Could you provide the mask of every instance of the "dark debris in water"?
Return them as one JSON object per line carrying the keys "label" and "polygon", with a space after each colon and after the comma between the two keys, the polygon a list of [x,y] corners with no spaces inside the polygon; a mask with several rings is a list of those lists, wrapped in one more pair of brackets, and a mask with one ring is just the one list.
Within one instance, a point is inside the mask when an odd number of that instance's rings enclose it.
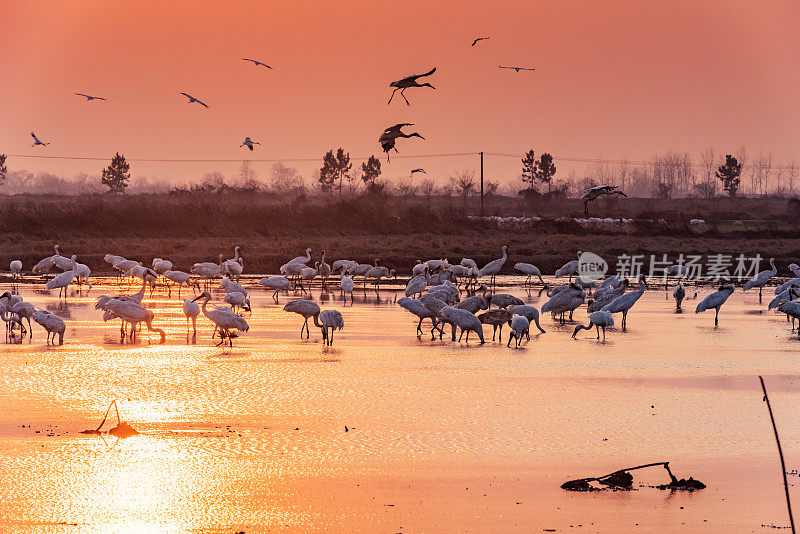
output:
{"label": "dark debris in water", "polygon": [[[633,476],[630,471],[651,467],[660,466],[664,467],[670,478],[670,483],[654,486],[662,490],[679,490],[692,491],[706,488],[705,484],[691,477],[687,479],[677,479],[670,470],[669,462],[657,462],[618,470],[606,475],[598,477],[589,477],[567,481],[561,485],[562,489],[573,491],[600,491],[605,489],[620,490],[631,490],[633,483]],[[596,482],[605,488],[593,485],[592,482]]]}

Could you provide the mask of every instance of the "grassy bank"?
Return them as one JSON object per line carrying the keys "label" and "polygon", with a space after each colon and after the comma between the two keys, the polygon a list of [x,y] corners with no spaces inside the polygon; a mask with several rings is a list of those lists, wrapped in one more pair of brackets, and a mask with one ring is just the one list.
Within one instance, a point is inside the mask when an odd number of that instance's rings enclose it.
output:
{"label": "grassy bank", "polygon": [[716,218],[706,215],[707,224],[699,229],[688,224],[689,218],[702,218],[703,202],[725,206],[729,201],[631,199],[626,203],[601,201],[591,208],[601,216],[631,216],[614,210],[649,212],[625,226],[588,228],[559,217],[582,216],[582,202],[575,214],[576,200],[543,204],[534,212],[520,209],[516,199],[502,199],[507,204],[517,203],[517,208],[499,214],[537,215],[545,218],[526,227],[509,228],[492,220],[468,218],[460,199],[400,199],[393,197],[364,197],[347,201],[296,200],[285,204],[274,196],[257,194],[227,195],[160,195],[77,197],[7,197],[0,199],[0,268],[5,269],[12,259],[22,259],[25,271],[42,257],[52,254],[53,244],[60,244],[64,255],[75,254],[97,272],[109,271],[101,257],[110,252],[149,263],[155,255],[169,259],[180,269],[187,269],[196,261],[216,261],[219,252],[231,258],[233,245],[241,245],[247,272],[276,272],[281,264],[311,247],[317,260],[321,249],[327,249],[329,263],[341,257],[367,262],[380,257],[382,264],[407,272],[417,259],[470,257],[481,263],[499,257],[501,245],[509,246],[508,272],[518,260],[532,262],[551,273],[580,250],[592,251],[610,259],[622,254],[718,254],[775,256],[781,268],[800,259],[800,228],[786,214],[786,199],[737,199],[732,205],[747,223],[735,223],[726,211]]}

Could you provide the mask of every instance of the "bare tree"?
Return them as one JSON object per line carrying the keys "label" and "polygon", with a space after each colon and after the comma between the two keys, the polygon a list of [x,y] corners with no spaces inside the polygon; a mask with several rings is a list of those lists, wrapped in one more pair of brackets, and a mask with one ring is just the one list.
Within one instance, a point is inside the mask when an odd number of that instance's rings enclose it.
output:
{"label": "bare tree", "polygon": [[453,176],[450,179],[454,189],[455,189],[462,198],[464,210],[465,212],[467,209],[467,198],[474,192],[476,184],[475,170],[460,170],[455,172]]}
{"label": "bare tree", "polygon": [[797,175],[797,167],[796,163],[793,159],[788,166],[786,170],[787,177],[789,185],[789,195],[794,195],[794,180]]}
{"label": "bare tree", "polygon": [[421,182],[420,186],[420,190],[426,198],[426,202],[428,210],[430,211],[432,198],[434,195],[436,187],[434,181],[430,179],[426,178]]}
{"label": "bare tree", "polygon": [[271,168],[271,181],[270,186],[273,191],[279,194],[283,194],[303,188],[303,180],[297,169],[285,165],[281,162],[275,162]]}

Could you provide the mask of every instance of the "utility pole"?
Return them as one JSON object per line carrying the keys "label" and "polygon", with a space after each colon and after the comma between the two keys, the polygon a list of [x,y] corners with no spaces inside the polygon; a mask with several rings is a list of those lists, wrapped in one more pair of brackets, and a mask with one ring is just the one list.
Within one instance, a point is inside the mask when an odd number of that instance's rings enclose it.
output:
{"label": "utility pole", "polygon": [[480,215],[483,216],[484,214],[484,153],[482,150],[480,153]]}

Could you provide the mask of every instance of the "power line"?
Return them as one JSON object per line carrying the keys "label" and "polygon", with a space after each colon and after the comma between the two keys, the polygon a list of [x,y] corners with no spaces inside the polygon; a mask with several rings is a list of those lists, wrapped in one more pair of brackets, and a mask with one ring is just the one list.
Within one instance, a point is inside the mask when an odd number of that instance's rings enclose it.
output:
{"label": "power line", "polygon": [[[228,159],[199,158],[191,159],[151,158],[126,158],[133,163],[238,163],[245,161],[256,163],[293,163],[316,162],[322,161],[320,157],[304,157],[302,158],[286,158],[250,159],[246,158]],[[664,164],[663,162],[642,160],[612,159],[566,156],[556,156],[556,161],[603,165],[643,166]],[[18,154],[7,154],[11,158],[64,160],[85,161],[108,161],[109,157],[83,156],[61,156]],[[455,153],[422,154],[414,155],[397,155],[391,157],[394,159],[422,159],[467,156],[479,156],[481,152],[459,152]],[[525,154],[483,152],[485,156],[509,158],[522,158]],[[780,170],[799,169],[799,165],[787,165],[773,164],[768,167],[773,170]],[[706,164],[689,161],[685,161],[681,163],[694,168],[709,168]],[[351,161],[366,161],[372,156],[351,156]],[[743,164],[743,168],[757,167],[757,164]],[[714,168],[718,166],[716,163],[709,166]]]}

